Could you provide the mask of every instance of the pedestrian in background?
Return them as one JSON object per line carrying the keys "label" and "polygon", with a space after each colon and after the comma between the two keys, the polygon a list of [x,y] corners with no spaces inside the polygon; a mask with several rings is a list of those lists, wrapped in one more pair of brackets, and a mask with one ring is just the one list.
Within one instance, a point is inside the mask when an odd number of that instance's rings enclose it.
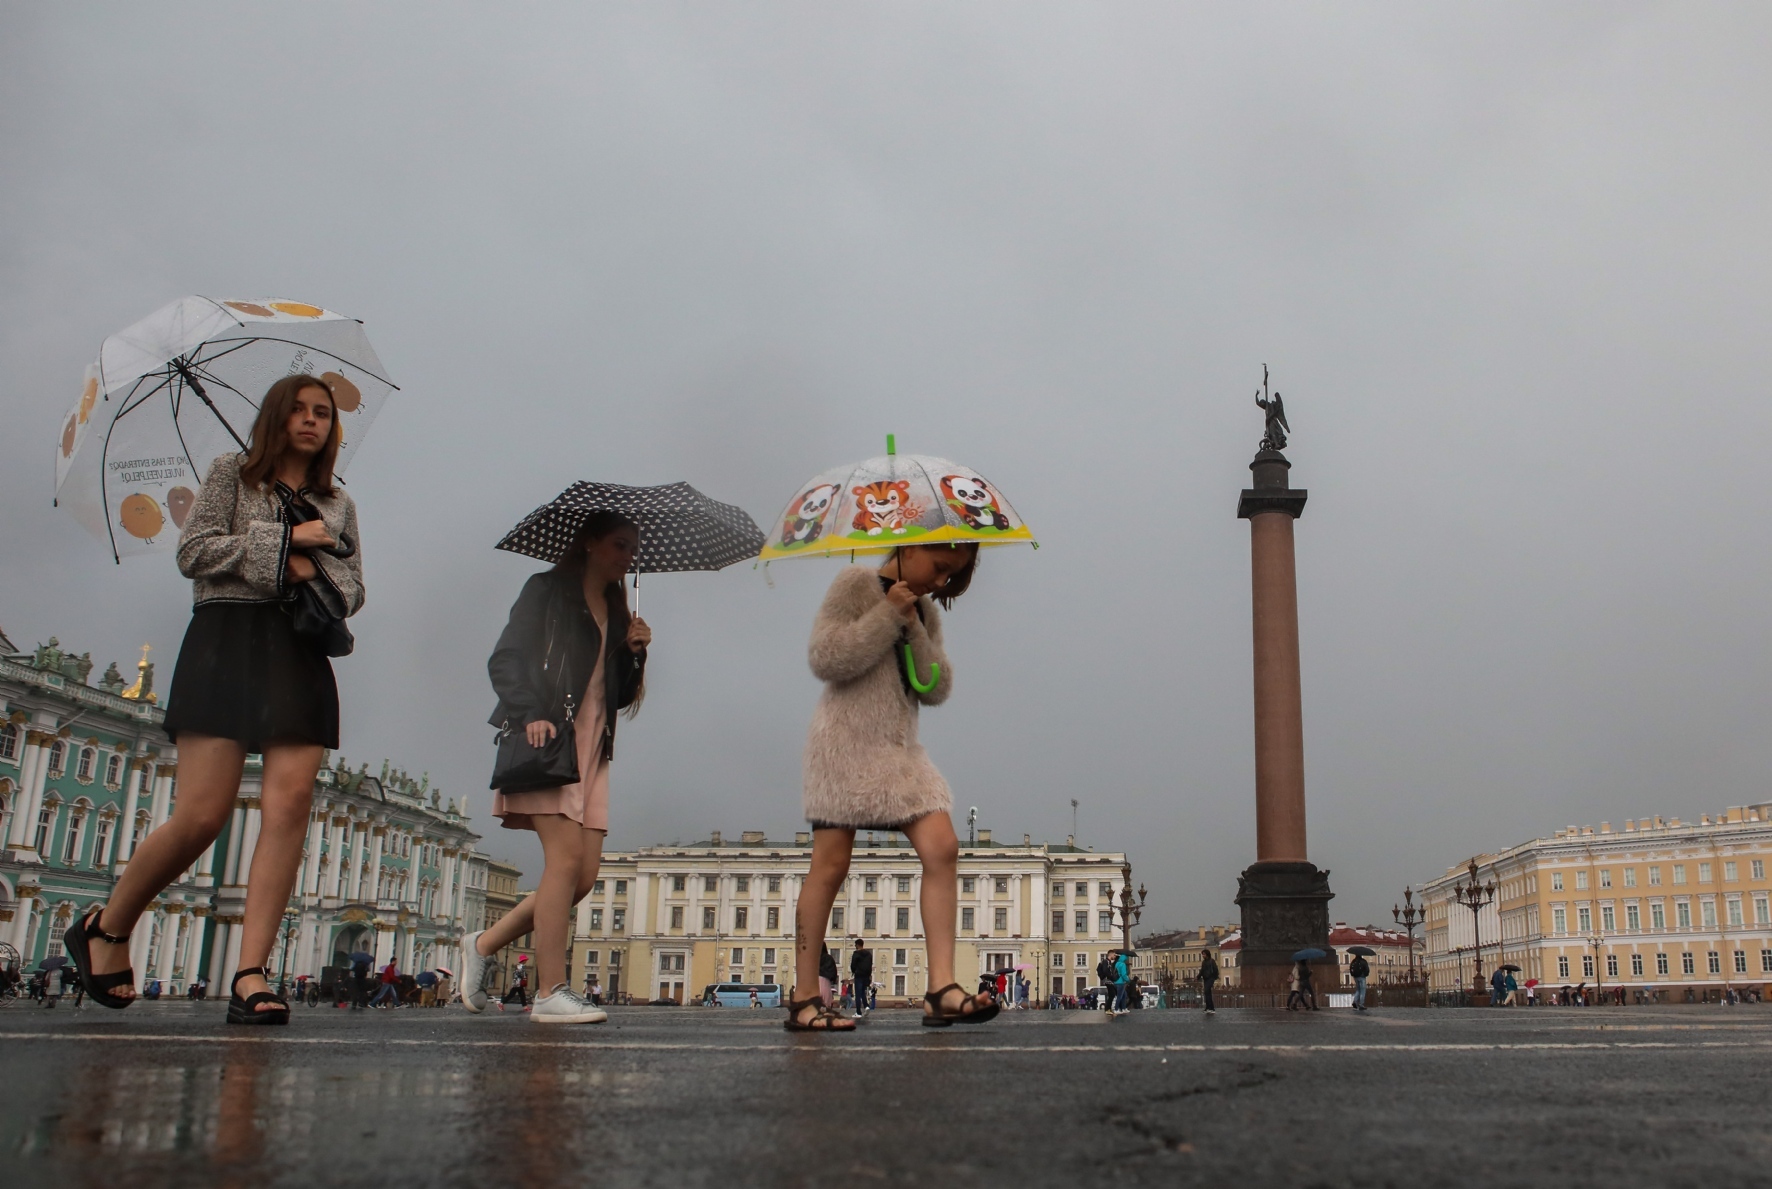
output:
{"label": "pedestrian in background", "polygon": [[391,961],[380,971],[380,985],[369,1006],[373,1008],[379,1008],[385,1005],[395,1007],[399,1006],[398,983],[399,977],[396,962]]}
{"label": "pedestrian in background", "polygon": [[818,985],[820,998],[827,1008],[834,1007],[834,989],[839,977],[836,961],[828,946],[821,942],[818,969]]}
{"label": "pedestrian in background", "polygon": [[[847,876],[857,829],[902,831],[922,861],[921,912],[927,947],[929,992],[925,993],[923,1025],[937,1027],[987,1021],[1001,1010],[993,996],[967,993],[955,979],[958,843],[951,817],[952,793],[916,737],[920,707],[941,705],[951,694],[953,672],[943,646],[941,616],[931,599],[948,606],[968,588],[979,560],[976,544],[897,547],[877,572],[865,566],[845,566],[832,581],[814,624],[808,654],[811,670],[824,684],[804,752],[804,808],[813,836],[813,854],[796,913],[796,988],[811,988],[818,974],[823,940],[834,899]],[[814,998],[796,999],[794,990],[787,1005],[789,1030],[852,1031],[856,1025]]]}
{"label": "pedestrian in background", "polygon": [[1289,991],[1286,1008],[1290,1011],[1303,1009],[1305,1004],[1304,993],[1304,981],[1308,976],[1308,967],[1303,960],[1294,962],[1289,981]]}
{"label": "pedestrian in background", "polygon": [[247,754],[261,754],[260,831],[250,864],[237,969],[226,1019],[231,1024],[287,1024],[290,1005],[270,990],[265,970],[299,866],[311,813],[314,784],[325,750],[339,746],[338,690],[329,661],[345,620],[364,604],[355,503],[334,483],[333,470],[342,440],[332,390],[312,375],[277,379],[262,398],[245,454],[223,454],[212,464],[181,529],[177,557],[180,573],[193,581],[194,607],[172,678],[163,727],[178,749],[178,791],[171,817],[141,841],[103,907],[93,909],[66,931],[65,942],[85,991],[104,1007],[126,1008],[135,995],[127,942],[142,911],[212,846],[235,809]]}
{"label": "pedestrian in background", "polygon": [[1112,971],[1114,988],[1113,1003],[1113,1014],[1122,1015],[1128,1012],[1128,994],[1131,980],[1126,953],[1122,952],[1115,955]]}
{"label": "pedestrian in background", "polygon": [[533,930],[539,994],[531,1018],[536,1023],[602,1023],[608,1015],[578,995],[565,980],[572,909],[594,886],[609,824],[609,774],[618,712],[635,713],[644,697],[644,670],[652,633],[644,620],[630,614],[625,583],[639,547],[640,531],[631,518],[601,509],[588,515],[557,564],[527,579],[487,665],[498,703],[490,722],[502,730],[522,730],[531,747],[543,748],[570,725],[576,748],[578,781],[552,788],[495,793],[492,812],[506,829],[533,830],[541,841],[545,866],[537,889],[491,927],[464,937],[464,1007],[480,1013],[488,1002],[484,987],[490,956]]}
{"label": "pedestrian in background", "polygon": [[1504,1006],[1506,991],[1507,973],[1498,967],[1492,973],[1489,979],[1491,990],[1491,1007],[1499,1007]]}
{"label": "pedestrian in background", "polygon": [[1506,971],[1504,981],[1505,1005],[1511,1007],[1518,1005],[1518,983],[1512,971]]}
{"label": "pedestrian in background", "polygon": [[857,936],[849,965],[856,991],[855,1000],[858,1012],[866,1012],[868,1005],[867,996],[872,984],[874,957],[872,952],[866,948],[864,940]]}
{"label": "pedestrian in background", "polygon": [[1366,1009],[1366,995],[1367,981],[1370,975],[1370,967],[1363,955],[1356,954],[1349,965],[1348,972],[1354,983],[1353,1008],[1364,1013]]}
{"label": "pedestrian in background", "polygon": [[1203,952],[1198,976],[1203,986],[1203,1000],[1205,1015],[1215,1014],[1214,987],[1220,976],[1219,969],[1211,952],[1207,950]]}

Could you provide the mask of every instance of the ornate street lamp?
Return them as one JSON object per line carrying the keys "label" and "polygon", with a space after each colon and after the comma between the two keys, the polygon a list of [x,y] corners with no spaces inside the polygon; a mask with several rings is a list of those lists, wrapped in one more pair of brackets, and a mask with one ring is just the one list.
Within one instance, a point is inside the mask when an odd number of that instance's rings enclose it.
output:
{"label": "ornate street lamp", "polygon": [[286,908],[282,918],[282,936],[283,942],[280,963],[279,985],[277,993],[279,997],[286,997],[288,947],[300,920],[299,912],[292,908]]}
{"label": "ornate street lamp", "polygon": [[1606,939],[1604,935],[1596,931],[1588,936],[1586,940],[1593,950],[1593,963],[1595,972],[1596,998],[1604,999],[1605,973],[1601,963],[1601,951]]}
{"label": "ornate street lamp", "polygon": [[1414,929],[1424,921],[1425,908],[1413,905],[1411,889],[1406,886],[1404,894],[1404,905],[1400,910],[1394,903],[1393,908],[1393,917],[1397,923],[1407,930],[1409,941],[1409,976],[1412,983],[1416,981],[1413,937]]}
{"label": "ornate street lamp", "polygon": [[1473,857],[1468,865],[1468,882],[1459,884],[1454,889],[1455,900],[1473,912],[1473,954],[1474,976],[1472,986],[1472,994],[1479,993],[1484,985],[1481,966],[1480,911],[1493,902],[1497,889],[1492,880],[1486,884],[1478,884],[1478,865]]}
{"label": "ornate street lamp", "polygon": [[1123,947],[1130,959],[1133,953],[1131,930],[1139,921],[1147,893],[1142,883],[1138,888],[1136,902],[1131,886],[1131,867],[1128,859],[1122,866],[1122,887],[1118,902],[1110,901],[1110,907],[1119,918],[1119,926],[1123,936]]}

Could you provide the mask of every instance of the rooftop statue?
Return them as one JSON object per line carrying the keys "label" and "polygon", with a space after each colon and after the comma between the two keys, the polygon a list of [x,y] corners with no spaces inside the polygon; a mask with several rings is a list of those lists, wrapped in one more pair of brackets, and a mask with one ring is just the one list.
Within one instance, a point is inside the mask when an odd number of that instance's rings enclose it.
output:
{"label": "rooftop statue", "polygon": [[1285,415],[1281,394],[1275,391],[1268,395],[1268,367],[1264,364],[1263,386],[1255,395],[1256,404],[1266,413],[1265,433],[1258,447],[1263,450],[1282,451],[1287,444],[1287,433],[1291,431]]}

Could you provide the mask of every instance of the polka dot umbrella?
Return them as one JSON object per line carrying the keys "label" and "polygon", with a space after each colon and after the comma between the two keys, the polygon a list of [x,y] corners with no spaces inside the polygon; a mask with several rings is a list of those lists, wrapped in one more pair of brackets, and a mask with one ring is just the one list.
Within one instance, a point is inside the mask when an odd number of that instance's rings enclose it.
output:
{"label": "polka dot umbrella", "polygon": [[640,539],[635,561],[635,574],[718,569],[755,557],[764,544],[764,535],[751,517],[740,508],[711,499],[685,482],[646,487],[580,481],[529,514],[499,542],[496,548],[558,563],[580,526],[595,511],[613,511],[625,515],[640,527]]}

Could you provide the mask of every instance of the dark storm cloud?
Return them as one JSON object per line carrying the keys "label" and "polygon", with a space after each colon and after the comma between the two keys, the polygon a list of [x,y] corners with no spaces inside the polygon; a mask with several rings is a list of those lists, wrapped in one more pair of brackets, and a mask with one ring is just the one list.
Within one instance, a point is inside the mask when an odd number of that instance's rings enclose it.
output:
{"label": "dark storm cloud", "polygon": [[[1706,811],[1765,794],[1768,544],[1757,454],[1766,433],[1768,95],[1762,6],[895,6],[0,7],[1,625],[25,645],[54,633],[103,664],[152,641],[168,677],[189,599],[168,558],[120,566],[50,503],[51,442],[99,339],[182,293],[292,296],[360,316],[399,383],[349,477],[363,512],[370,600],[341,673],[347,757],[421,769],[470,803],[490,849],[539,867],[534,850],[488,821],[485,655],[529,563],[489,549],[510,524],[575,478],[692,483],[769,521],[805,475],[880,450],[883,436],[978,467],[1010,495],[1045,547],[995,552],[950,622],[957,700],[924,720],[928,744],[957,791],[1000,836],[1062,839],[1078,797],[1085,843],[1131,849],[1161,924],[1222,919],[1253,845],[1246,527],[1233,514],[1261,421],[1249,398],[1267,361],[1293,415],[1295,480],[1313,493],[1298,535],[1312,856],[1335,871],[1337,917],[1378,920],[1404,881],[1568,822]],[[613,844],[797,825],[799,747],[817,688],[804,667],[805,632],[832,566],[800,563],[649,581],[644,607],[659,636],[646,711],[622,736]]]}

